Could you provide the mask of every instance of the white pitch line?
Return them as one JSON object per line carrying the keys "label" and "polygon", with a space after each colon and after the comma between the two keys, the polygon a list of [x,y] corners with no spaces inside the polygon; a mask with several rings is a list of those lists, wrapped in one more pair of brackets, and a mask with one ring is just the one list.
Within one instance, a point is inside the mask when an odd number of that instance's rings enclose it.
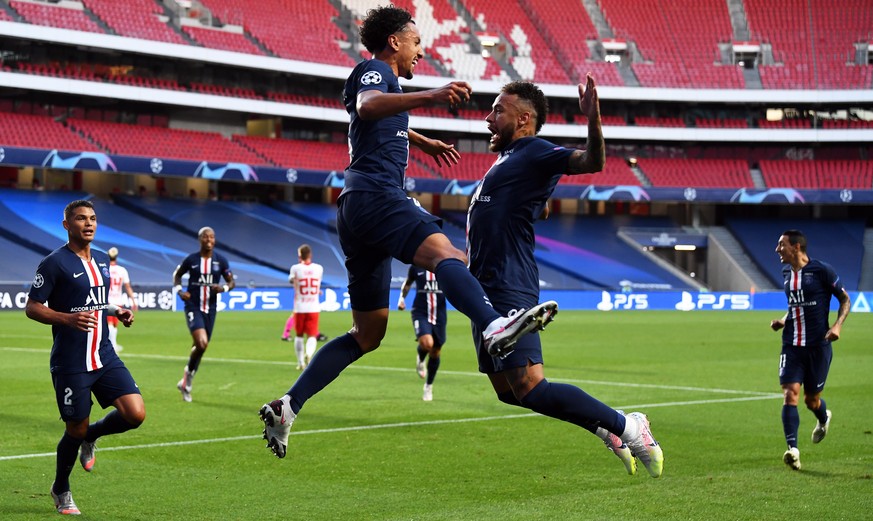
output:
{"label": "white pitch line", "polygon": [[[755,395],[763,397],[769,397],[774,393],[758,391],[667,385],[624,382],[615,382],[584,379],[562,378],[551,378],[551,380],[571,383],[620,387],[686,391],[725,394]],[[294,366],[294,362],[246,359],[233,359],[210,357],[208,362],[225,363]],[[122,359],[135,358],[159,360],[188,361],[188,356],[126,353],[125,352]],[[351,364],[349,369],[391,372],[410,372],[409,368],[374,366]],[[439,374],[448,375],[478,377],[485,376],[481,373],[468,371],[456,371],[441,369]],[[0,347],[0,351],[12,351],[34,353],[47,353],[50,351],[42,349],[9,347]]]}
{"label": "white pitch line", "polygon": [[[320,434],[330,434],[342,432],[429,426],[517,419],[541,416],[537,413],[507,415],[439,420],[429,420],[417,422],[405,422],[311,430],[291,432],[290,436],[298,436]],[[138,449],[146,449],[229,442],[257,439],[264,439],[261,435],[241,436],[205,439],[110,447],[100,447],[100,451],[122,451]],[[647,404],[631,404],[616,407],[622,409],[637,409],[679,406],[700,405],[782,398],[781,394],[774,394],[767,396],[760,396],[737,398],[731,398]],[[55,452],[26,454],[0,457],[0,461],[6,461],[57,456]]]}

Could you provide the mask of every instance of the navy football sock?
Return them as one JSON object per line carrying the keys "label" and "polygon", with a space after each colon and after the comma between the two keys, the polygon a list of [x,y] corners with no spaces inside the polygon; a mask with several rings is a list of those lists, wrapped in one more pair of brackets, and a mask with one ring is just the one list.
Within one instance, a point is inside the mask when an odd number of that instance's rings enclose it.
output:
{"label": "navy football sock", "polygon": [[437,358],[429,357],[427,365],[427,376],[426,383],[429,385],[433,384],[434,379],[440,365],[440,359],[438,356]]}
{"label": "navy football sock", "polygon": [[420,361],[424,361],[428,353],[428,352],[419,346],[417,348],[418,360]]}
{"label": "navy football sock", "polygon": [[86,441],[93,442],[98,438],[106,435],[122,433],[137,427],[127,422],[117,409],[110,412],[102,419],[94,423],[89,425],[85,438]]}
{"label": "navy football sock", "polygon": [[544,379],[527,394],[520,402],[523,406],[541,414],[569,422],[584,428],[595,434],[598,426],[614,433],[624,432],[623,417],[614,410],[586,393],[579,388],[571,385],[558,383],[551,383]]}
{"label": "navy football sock", "polygon": [[202,359],[202,354],[195,351],[195,352],[190,355],[188,364],[186,366],[189,373],[193,376],[199,368],[199,365]]}
{"label": "navy football sock", "polygon": [[463,262],[457,259],[451,258],[440,262],[434,271],[440,288],[446,296],[449,302],[466,316],[478,327],[480,331],[484,331],[491,322],[500,316],[489,303],[482,287]]}
{"label": "navy football sock", "polygon": [[74,438],[65,431],[57,446],[56,472],[54,486],[54,490],[56,494],[65,492],[70,490],[69,477],[75,464],[79,448],[83,440]]}
{"label": "navy football sock", "polygon": [[306,368],[288,392],[291,397],[290,404],[293,412],[297,414],[307,400],[317,393],[339,376],[343,370],[363,355],[361,348],[351,334],[347,333],[330,341],[318,350]]}
{"label": "navy football sock", "polygon": [[824,399],[820,399],[820,407],[816,410],[812,410],[819,422],[823,425],[827,422],[827,408],[826,403]]}
{"label": "navy football sock", "polygon": [[797,406],[787,405],[783,405],[782,412],[783,429],[788,447],[797,447],[797,437],[800,421],[799,414],[797,410]]}

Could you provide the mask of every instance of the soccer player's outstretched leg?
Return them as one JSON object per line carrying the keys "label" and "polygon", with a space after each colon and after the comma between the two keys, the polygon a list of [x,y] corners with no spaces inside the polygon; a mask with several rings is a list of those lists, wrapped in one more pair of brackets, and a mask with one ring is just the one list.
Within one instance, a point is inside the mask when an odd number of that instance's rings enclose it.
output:
{"label": "soccer player's outstretched leg", "polygon": [[[663,451],[653,435],[647,415],[639,412],[624,414],[604,404],[575,386],[547,381],[543,371],[543,354],[537,330],[549,323],[558,311],[555,303],[536,304],[539,298],[539,276],[534,254],[535,245],[534,220],[548,217],[548,200],[563,174],[597,173],[604,167],[605,152],[598,98],[593,78],[588,74],[586,84],[578,86],[580,111],[588,118],[587,150],[558,146],[536,136],[548,116],[548,104],[542,91],[531,82],[513,82],[504,86],[494,102],[486,121],[490,134],[490,150],[500,155],[478,185],[468,211],[468,247],[471,271],[481,283],[496,310],[521,322],[521,331],[533,332],[518,338],[511,350],[497,347],[479,334],[480,330],[473,325],[480,371],[488,375],[498,399],[506,403],[526,408],[547,416],[575,424],[598,436],[622,463],[627,473],[635,475],[638,459],[653,478],[663,473]],[[530,310],[533,314],[523,314],[520,310]]]}
{"label": "soccer player's outstretched leg", "polygon": [[467,82],[453,81],[439,88],[404,93],[398,78],[412,79],[416,64],[424,58],[419,30],[408,12],[393,5],[370,10],[360,27],[361,42],[374,57],[357,64],[346,81],[342,100],[350,117],[349,131],[350,163],[345,173],[344,187],[337,201],[337,231],[346,261],[353,326],[349,332],[328,342],[317,352],[286,395],[280,408],[275,400],[260,409],[268,444],[276,456],[283,457],[287,451],[286,428],[290,428],[286,407],[296,416],[306,401],[335,379],[345,368],[363,355],[377,348],[385,335],[388,317],[392,258],[432,271],[448,301],[480,329],[483,340],[501,355],[510,353],[514,344],[530,332],[545,326],[556,309],[554,302],[540,307],[534,303],[512,317],[502,317],[490,304],[482,286],[467,268],[467,258],[442,232],[439,219],[426,211],[406,195],[404,181],[410,145],[418,147],[441,167],[458,163],[460,155],[454,146],[422,135],[409,127],[409,110],[434,105],[458,106],[469,101],[473,90]]}

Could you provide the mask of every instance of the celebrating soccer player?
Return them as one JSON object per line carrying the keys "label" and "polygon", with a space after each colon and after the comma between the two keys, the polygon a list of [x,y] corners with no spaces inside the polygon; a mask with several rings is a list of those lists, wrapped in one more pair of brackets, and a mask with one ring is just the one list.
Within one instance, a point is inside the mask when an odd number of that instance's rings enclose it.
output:
{"label": "celebrating soccer player", "polygon": [[[539,276],[534,254],[535,244],[534,221],[543,215],[549,198],[562,175],[600,172],[605,164],[605,145],[602,133],[599,102],[593,78],[588,74],[586,84],[579,84],[579,107],[588,120],[588,140],[586,150],[558,146],[536,136],[548,116],[548,103],[543,93],[534,83],[518,81],[504,85],[485,120],[491,133],[490,150],[498,153],[498,158],[484,176],[472,198],[468,213],[468,247],[471,271],[481,283],[496,311],[509,314],[528,307],[539,300]],[[575,386],[550,382],[544,376],[542,350],[538,333],[520,338],[513,353],[496,357],[481,340],[479,328],[474,324],[473,329],[481,372],[488,375],[498,399],[506,403],[530,409],[538,413],[578,425],[597,435],[623,462],[629,475],[636,473],[636,458],[643,462],[652,477],[660,477],[663,467],[663,451],[652,435],[646,415],[637,411],[626,415],[604,404]]]}
{"label": "celebrating soccer player", "polygon": [[[788,312],[780,319],[772,320],[770,326],[775,332],[783,328],[779,370],[779,378],[784,397],[782,412],[783,429],[788,448],[783,456],[783,462],[794,470],[800,470],[801,466],[797,438],[800,420],[797,408],[801,384],[803,385],[805,406],[816,416],[817,423],[812,433],[812,443],[819,443],[827,434],[832,414],[821,397],[827,378],[832,358],[832,342],[840,338],[842,326],[851,310],[850,299],[834,269],[829,264],[808,257],[806,236],[798,230],[787,230],[781,235],[775,250],[783,264],[784,289],[788,302]],[[839,303],[838,314],[833,326],[828,325],[831,297],[835,296]]]}
{"label": "celebrating soccer player", "polygon": [[[193,342],[188,362],[184,368],[182,379],[176,384],[185,402],[192,402],[193,379],[210,342],[217,314],[217,293],[228,292],[236,286],[227,258],[214,251],[215,235],[213,228],[207,226],[200,229],[198,235],[200,246],[199,251],[188,255],[173,273],[174,292],[184,301],[184,314]],[[187,288],[184,292],[181,285],[182,276],[186,273],[190,274]],[[225,284],[220,284],[222,277]]]}
{"label": "celebrating soccer player", "polygon": [[406,195],[404,181],[409,145],[417,146],[435,159],[438,165],[458,163],[459,155],[453,145],[425,137],[409,128],[408,110],[438,104],[460,104],[469,101],[472,89],[467,82],[455,81],[436,89],[407,93],[402,92],[398,78],[411,79],[417,62],[423,58],[420,32],[408,12],[393,5],[370,10],[360,29],[361,42],[375,58],[358,63],[346,81],[343,97],[349,118],[350,164],[345,173],[345,186],[338,199],[337,229],[348,272],[348,288],[354,324],[349,333],[334,339],[321,348],[289,391],[281,398],[264,405],[260,410],[267,445],[277,457],[284,458],[291,424],[307,400],[335,379],[347,367],[363,355],[374,350],[380,345],[387,329],[392,258],[432,271],[450,302],[477,325],[489,350],[500,354],[510,352],[518,338],[537,328],[543,327],[557,307],[555,302],[534,305],[510,318],[501,316],[489,303],[481,286],[468,270],[464,253],[454,247],[438,226],[439,219],[424,210]]}
{"label": "celebrating soccer player", "polygon": [[[68,234],[68,242],[45,257],[39,265],[29,293],[25,311],[28,318],[44,324],[52,324],[53,343],[50,359],[50,370],[60,416],[67,426],[57,446],[55,479],[50,491],[57,513],[68,515],[81,514],[71,495],[69,479],[77,454],[84,469],[90,472],[95,462],[96,439],[105,435],[121,433],[138,427],[145,420],[145,406],[138,387],[109,340],[107,316],[116,316],[126,328],[134,322],[133,311],[108,304],[108,293],[110,260],[106,254],[90,247],[97,229],[97,217],[91,201],[77,200],[68,204],[64,210],[63,225]],[[115,408],[100,420],[90,425],[91,397],[92,393],[103,409],[111,405]]]}

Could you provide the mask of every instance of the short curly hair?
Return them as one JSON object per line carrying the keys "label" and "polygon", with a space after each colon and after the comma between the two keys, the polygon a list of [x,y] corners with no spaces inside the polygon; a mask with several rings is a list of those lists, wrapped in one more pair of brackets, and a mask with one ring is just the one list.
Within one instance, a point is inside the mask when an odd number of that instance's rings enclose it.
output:
{"label": "short curly hair", "polygon": [[547,118],[549,110],[548,102],[543,92],[534,83],[523,81],[513,81],[503,86],[501,92],[508,94],[514,95],[529,102],[536,113],[536,120],[535,133],[539,133]]}
{"label": "short curly hair", "polygon": [[367,50],[374,55],[380,52],[386,47],[389,36],[405,28],[408,23],[415,23],[410,13],[404,9],[396,7],[392,4],[369,10],[359,30],[361,41]]}

